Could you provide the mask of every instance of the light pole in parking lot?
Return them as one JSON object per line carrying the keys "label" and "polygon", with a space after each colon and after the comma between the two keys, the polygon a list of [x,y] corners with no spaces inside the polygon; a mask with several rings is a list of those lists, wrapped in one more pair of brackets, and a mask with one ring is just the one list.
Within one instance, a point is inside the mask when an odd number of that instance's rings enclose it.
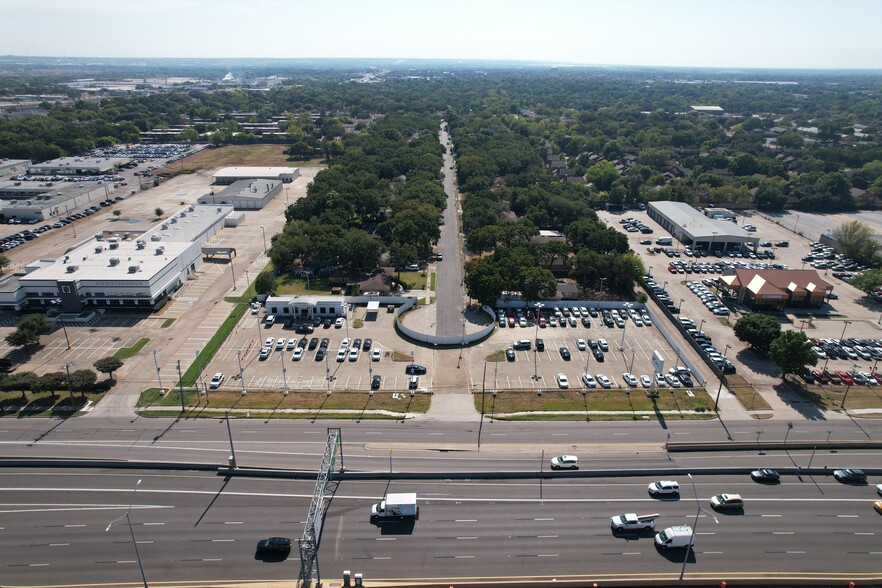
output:
{"label": "light pole in parking lot", "polygon": [[261,231],[262,229],[263,238],[264,250],[264,254],[268,253],[267,252],[267,245],[264,225],[260,225]]}
{"label": "light pole in parking lot", "polygon": [[706,321],[706,319],[702,319],[700,322],[698,332],[699,330],[699,334],[702,330],[702,328]]}
{"label": "light pole in parking lot", "polygon": [[841,334],[839,343],[842,345],[842,341],[844,340],[844,336],[847,326],[851,324],[852,321],[846,320],[845,319],[843,329]]}
{"label": "light pole in parking lot", "polygon": [[[632,346],[631,350],[632,354],[632,358],[631,362],[629,366],[628,373],[632,374],[633,376],[633,366],[636,356],[636,350]],[[587,371],[587,366],[586,368],[586,373]]]}
{"label": "light pole in parking lot", "polygon": [[184,398],[184,392],[183,388],[181,371],[180,360],[177,360],[176,365],[177,370],[179,378],[179,383],[178,381],[179,388],[179,392],[181,401],[182,415],[186,410]]}
{"label": "light pole in parking lot", "polygon": [[679,301],[680,305],[679,303],[678,309],[678,313],[679,315],[682,307],[682,303],[684,302],[684,299],[681,298]]}
{"label": "light pole in parking lot", "polygon": [[238,363],[239,371],[240,382],[242,387],[242,394],[243,396],[247,394],[247,391],[245,386],[244,377],[244,370],[241,363],[241,350],[237,350],[237,359]]}
{"label": "light pole in parking lot", "polygon": [[140,478],[136,484],[133,490],[132,498],[129,506],[125,513],[119,517],[111,521],[106,527],[105,532],[109,531],[113,524],[123,519],[125,519],[130,531],[132,541],[135,551],[139,568],[143,582],[144,588],[148,588],[148,585],[143,567],[139,550],[130,517],[130,514],[137,490],[142,481]]}
{"label": "light pole in parking lot", "polygon": [[[841,408],[846,412],[846,405],[845,407],[847,397],[851,387],[854,382],[854,376],[851,377],[852,382],[847,385],[841,404]],[[853,369],[855,370],[859,368],[856,364],[852,364]]]}
{"label": "light pole in parking lot", "polygon": [[59,311],[59,317],[58,321],[61,324],[66,341],[68,350],[72,349],[72,346],[70,342],[63,317],[62,300],[60,299],[53,299],[50,303],[58,307]]}
{"label": "light pole in parking lot", "polygon": [[720,523],[713,513],[707,511],[701,507],[697,494],[693,477],[690,472],[687,475],[692,483],[697,509],[694,523],[692,528],[692,532],[690,537],[690,541],[687,545],[686,553],[684,559],[683,564],[679,578],[682,582],[685,572],[685,570],[694,540],[698,520],[700,512],[704,511],[707,515],[711,516],[716,524]]}
{"label": "light pole in parking lot", "polygon": [[[536,312],[535,321],[536,319],[535,339],[538,339],[538,335],[539,321],[541,310],[545,305],[540,302],[535,303]],[[533,379],[538,381],[538,355],[539,351],[537,346],[535,350],[534,357],[534,372]],[[587,374],[587,367],[586,372]]]}
{"label": "light pole in parking lot", "polygon": [[289,392],[287,384],[286,372],[287,372],[286,366],[284,360],[285,354],[283,349],[280,353],[280,364],[282,368],[283,383],[284,389],[283,395],[288,397]]}
{"label": "light pole in parking lot", "polygon": [[[720,396],[723,383],[722,377],[720,383],[716,397],[714,407],[714,411],[718,413],[718,404]],[[727,344],[724,350],[723,358],[724,360],[724,364],[725,366],[727,352],[732,346]]]}
{"label": "light pole in parking lot", "polygon": [[159,384],[160,390],[160,394],[164,393],[163,392],[163,386],[161,380],[160,369],[158,365],[157,358],[157,350],[153,350],[153,357],[157,376]]}

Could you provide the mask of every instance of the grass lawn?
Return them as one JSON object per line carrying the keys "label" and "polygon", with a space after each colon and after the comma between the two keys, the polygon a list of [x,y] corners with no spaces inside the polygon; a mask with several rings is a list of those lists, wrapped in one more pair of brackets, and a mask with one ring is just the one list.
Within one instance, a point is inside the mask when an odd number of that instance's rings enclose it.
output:
{"label": "grass lawn", "polygon": [[400,281],[401,284],[406,284],[409,289],[421,290],[426,289],[427,277],[423,272],[414,272],[402,271],[401,273],[396,272],[395,277],[396,281]]}
{"label": "grass lawn", "polygon": [[290,159],[284,152],[288,145],[281,144],[254,144],[252,145],[230,145],[218,148],[209,148],[176,162],[169,167],[171,171],[206,169],[234,166],[247,167],[245,166],[313,167],[326,165],[323,159],[319,158],[308,161],[298,161]]}
{"label": "grass lawn", "polygon": [[771,410],[771,407],[765,399],[759,394],[755,390],[749,382],[741,376],[736,374],[726,375],[728,384],[727,388],[733,393],[745,409],[750,410]]}
{"label": "grass lawn", "polygon": [[[706,415],[701,418],[713,418],[713,400],[701,389],[695,389],[692,397],[688,396],[685,390],[679,389],[672,394],[667,391],[661,391],[656,399],[648,398],[643,390],[635,390],[630,395],[621,390],[606,390],[596,389],[589,391],[583,396],[579,390],[544,390],[541,397],[532,391],[500,392],[495,399],[491,394],[484,395],[484,412],[499,418],[499,414],[519,412],[550,411],[621,411],[620,415],[590,415],[591,420],[643,420],[644,414],[631,414],[635,411],[664,411],[668,410],[695,411],[704,411]],[[523,420],[582,420],[586,416],[574,415],[537,415],[502,417]],[[481,412],[482,394],[474,394],[474,399],[477,411]],[[652,419],[659,419],[658,415],[647,415]],[[678,418],[672,415],[665,415],[661,418]]]}
{"label": "grass lawn", "polygon": [[[810,385],[789,381],[789,388],[799,394],[805,399],[810,401],[820,407],[830,410],[840,410],[842,401],[848,386],[844,385]],[[878,386],[862,386],[853,384],[848,391],[846,402],[846,409],[882,408],[882,389]]]}
{"label": "grass lawn", "polygon": [[28,393],[24,399],[19,392],[0,392],[0,416],[7,417],[33,417],[69,416],[74,415],[85,406],[88,400],[97,403],[103,396],[105,392],[91,393],[84,397],[77,393],[72,398],[66,389],[65,391],[57,391],[54,397],[49,392],[33,393]]}
{"label": "grass lawn", "polygon": [[134,356],[149,342],[150,338],[141,338],[132,346],[119,349],[114,353],[113,357],[120,359],[126,359]]}
{"label": "grass lawn", "polygon": [[[286,398],[280,391],[268,392],[250,392],[245,396],[234,390],[209,391],[209,406],[213,408],[243,410],[258,412],[264,416],[269,412],[296,409],[315,411],[323,417],[327,417],[326,413],[337,411],[387,410],[395,412],[411,412],[424,413],[428,408],[432,398],[430,394],[417,394],[413,398],[403,393],[376,392],[371,396],[365,392],[334,391],[329,398],[324,391],[291,391]],[[179,414],[181,401],[177,388],[169,391],[161,397],[157,388],[151,388],[142,393],[138,402],[138,407],[168,407],[169,411],[150,411],[143,413],[150,416],[170,413]],[[205,407],[205,396],[199,399],[194,388],[184,388],[186,406],[190,412]],[[363,415],[337,412],[346,418],[388,418],[381,415]],[[318,415],[307,413],[293,414],[277,413],[277,417],[308,418]],[[214,412],[204,416],[217,416]]]}
{"label": "grass lawn", "polygon": [[311,278],[309,281],[309,287],[307,290],[307,282],[305,278],[295,278],[289,275],[284,275],[277,280],[278,286],[276,295],[318,295],[325,296],[330,294],[331,287],[327,278]]}

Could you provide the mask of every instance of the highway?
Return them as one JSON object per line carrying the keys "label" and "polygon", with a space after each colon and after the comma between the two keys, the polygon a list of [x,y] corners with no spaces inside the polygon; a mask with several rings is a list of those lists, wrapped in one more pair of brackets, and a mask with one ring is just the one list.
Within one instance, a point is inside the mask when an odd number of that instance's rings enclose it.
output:
{"label": "highway", "polygon": [[[388,472],[391,453],[393,471],[536,471],[544,454],[577,453],[589,469],[664,467],[696,468],[718,465],[720,453],[668,454],[663,450],[669,433],[671,442],[726,442],[728,437],[740,442],[782,441],[786,436],[789,442],[868,441],[882,438],[882,421],[797,422],[789,432],[785,422],[760,420],[727,424],[716,421],[668,421],[664,427],[655,422],[509,422],[459,423],[424,421],[306,421],[241,419],[230,422],[239,467],[267,467],[314,471],[318,468],[329,426],[341,426],[345,464],[348,471]],[[220,465],[226,463],[230,450],[226,424],[222,419],[177,421],[173,419],[3,419],[0,423],[0,458],[77,458],[200,463]],[[813,458],[808,451],[735,451],[725,455],[727,465],[746,467],[806,467],[811,458],[813,467],[882,467],[881,451],[818,450]],[[481,448],[477,443],[480,430]]]}
{"label": "highway", "polygon": [[[697,508],[687,476],[677,476],[683,493],[679,500],[649,499],[645,487],[653,478],[527,480],[515,482],[488,481],[348,482],[333,485],[318,556],[323,579],[339,580],[344,569],[365,574],[365,580],[431,578],[454,582],[459,578],[611,580],[676,579],[685,552],[657,552],[650,535],[612,535],[608,516],[627,511],[660,513],[657,528],[693,522]],[[261,538],[273,535],[300,537],[312,490],[311,482],[220,477],[200,472],[37,470],[0,469],[0,565],[4,586],[141,583],[131,539],[123,519],[106,532],[107,523],[123,514],[132,500],[131,520],[149,582],[295,579],[300,571],[296,553],[285,562],[255,559],[254,544]],[[687,578],[737,579],[761,574],[778,578],[857,580],[882,578],[882,531],[873,509],[874,487],[841,485],[828,477],[786,477],[781,485],[755,484],[746,476],[695,476],[701,506],[711,512],[707,499],[718,492],[738,492],[746,499],[743,513],[699,515],[695,551],[686,569]],[[371,524],[369,506],[387,491],[417,491],[422,508],[416,524]]]}

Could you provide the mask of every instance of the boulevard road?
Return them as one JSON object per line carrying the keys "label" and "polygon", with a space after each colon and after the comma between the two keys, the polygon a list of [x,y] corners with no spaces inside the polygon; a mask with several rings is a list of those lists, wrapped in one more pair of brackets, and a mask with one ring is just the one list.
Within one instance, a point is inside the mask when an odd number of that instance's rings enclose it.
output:
{"label": "boulevard road", "polygon": [[[339,579],[344,569],[365,573],[365,580],[435,578],[453,582],[458,578],[533,579],[550,582],[552,578],[653,578],[673,580],[678,576],[685,551],[657,552],[650,534],[611,534],[608,517],[621,512],[660,513],[658,527],[694,523],[697,509],[692,487],[686,477],[678,478],[683,494],[679,500],[649,499],[645,487],[653,478],[501,482],[344,482],[333,488],[318,556],[324,580]],[[0,546],[4,585],[62,585],[141,581],[131,538],[123,519],[105,532],[108,522],[124,514],[132,501],[131,518],[148,582],[295,579],[299,571],[296,552],[286,561],[265,561],[254,557],[255,541],[272,534],[299,538],[312,492],[311,483],[276,480],[225,479],[201,473],[0,470]],[[882,546],[872,487],[840,485],[828,478],[786,480],[780,485],[754,484],[747,477],[695,477],[696,490],[705,512],[699,512],[695,551],[686,567],[687,578],[734,579],[760,574],[778,578],[882,579]],[[371,524],[369,506],[387,491],[417,491],[420,501],[420,518],[413,524]],[[707,498],[722,491],[740,493],[745,499],[744,512],[711,514]]]}

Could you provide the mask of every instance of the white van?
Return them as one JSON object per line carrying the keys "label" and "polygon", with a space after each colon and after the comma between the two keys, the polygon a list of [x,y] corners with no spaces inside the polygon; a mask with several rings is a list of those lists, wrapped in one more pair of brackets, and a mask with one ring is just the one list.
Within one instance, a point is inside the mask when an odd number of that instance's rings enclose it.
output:
{"label": "white van", "polygon": [[680,525],[667,528],[655,535],[655,543],[657,547],[662,549],[675,548],[682,548],[693,545],[693,533],[692,528],[686,525]]}
{"label": "white van", "polygon": [[661,237],[656,239],[655,243],[657,244],[655,245],[672,245],[673,242],[671,237]]}

